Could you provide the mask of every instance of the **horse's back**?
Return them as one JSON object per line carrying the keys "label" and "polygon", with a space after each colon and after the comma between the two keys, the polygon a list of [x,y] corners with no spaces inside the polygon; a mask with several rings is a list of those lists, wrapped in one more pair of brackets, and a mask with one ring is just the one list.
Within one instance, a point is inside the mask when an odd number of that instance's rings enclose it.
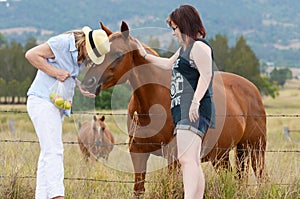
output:
{"label": "horse's back", "polygon": [[[236,114],[236,115],[244,118],[245,122],[245,126],[244,133],[242,137],[240,142],[246,141],[251,142],[251,139],[255,139],[259,138],[261,139],[266,136],[266,114],[262,98],[258,89],[253,83],[246,79],[240,76],[230,73],[222,73],[223,80],[226,87],[227,103],[229,111],[228,114]],[[241,111],[236,113],[236,110]]]}
{"label": "horse's back", "polygon": [[[220,72],[220,74],[222,77],[224,84],[226,88],[226,94],[230,97],[234,97],[239,103],[243,109],[244,111],[253,112],[257,112],[264,113],[265,111],[260,93],[257,87],[251,82],[245,78],[241,76],[232,73]],[[229,98],[226,99],[230,100],[234,100],[235,99]]]}
{"label": "horse's back", "polygon": [[84,122],[80,128],[78,134],[78,139],[83,142],[83,141],[87,141],[92,138],[89,137],[92,136],[92,126],[90,122]]}
{"label": "horse's back", "polygon": [[[231,122],[235,122],[239,121],[241,125],[243,131],[241,136],[235,136],[240,138],[239,143],[246,142],[251,142],[251,139],[255,139],[265,137],[266,133],[266,116],[265,109],[263,103],[262,98],[258,89],[254,84],[245,78],[235,74],[231,73],[221,72],[220,74],[222,77],[226,92],[226,103],[227,105],[226,116],[231,118],[225,118],[231,121],[227,122],[229,126],[233,127],[235,125]],[[231,132],[234,134],[237,132]]]}

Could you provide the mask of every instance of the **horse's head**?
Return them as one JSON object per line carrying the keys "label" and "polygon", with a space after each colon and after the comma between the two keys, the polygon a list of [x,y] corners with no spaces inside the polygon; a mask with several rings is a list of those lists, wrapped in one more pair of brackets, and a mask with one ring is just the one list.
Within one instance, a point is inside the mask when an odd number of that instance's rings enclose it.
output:
{"label": "horse's head", "polygon": [[104,131],[106,129],[106,125],[104,121],[105,121],[105,116],[100,117],[102,118],[98,118],[98,124],[99,124],[102,131]]}
{"label": "horse's head", "polygon": [[100,118],[99,118],[95,115],[94,114],[93,119],[92,125],[93,131],[96,134],[103,134],[103,131],[106,129],[106,125],[104,121],[105,120],[105,116],[103,116]]}
{"label": "horse's head", "polygon": [[127,82],[129,75],[128,71],[129,71],[135,66],[137,62],[145,61],[137,49],[137,46],[134,38],[129,35],[129,29],[127,24],[123,21],[121,25],[120,32],[113,33],[106,27],[100,22],[101,28],[108,34],[110,43],[111,43],[110,52],[106,54],[103,62],[99,65],[95,65],[90,68],[87,72],[82,82],[82,86],[88,91],[99,95],[100,91],[121,83]]}

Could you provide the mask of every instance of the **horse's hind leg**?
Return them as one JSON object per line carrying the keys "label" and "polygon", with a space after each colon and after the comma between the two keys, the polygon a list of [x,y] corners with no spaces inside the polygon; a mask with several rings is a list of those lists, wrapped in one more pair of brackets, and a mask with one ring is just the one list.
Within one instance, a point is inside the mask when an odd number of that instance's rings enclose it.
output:
{"label": "horse's hind leg", "polygon": [[218,174],[221,171],[228,171],[228,172],[232,171],[232,170],[229,159],[229,154],[230,150],[216,149],[216,154],[212,156],[211,155],[211,160],[212,164]]}
{"label": "horse's hind leg", "polygon": [[249,166],[249,146],[246,144],[238,144],[236,148],[236,168],[238,176],[240,179],[243,178],[247,178],[248,174]]}

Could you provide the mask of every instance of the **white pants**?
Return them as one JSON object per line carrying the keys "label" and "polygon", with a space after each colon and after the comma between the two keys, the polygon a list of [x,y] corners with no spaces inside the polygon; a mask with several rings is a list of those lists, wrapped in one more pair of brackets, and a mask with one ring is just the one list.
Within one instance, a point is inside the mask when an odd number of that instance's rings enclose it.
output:
{"label": "white pants", "polygon": [[47,199],[59,196],[64,196],[64,186],[63,182],[64,178],[63,155],[62,128],[63,116],[62,111],[57,108],[50,102],[44,99],[34,96],[29,96],[27,103],[27,110],[32,122],[39,140],[40,146],[40,153],[38,163],[36,183],[35,199]]}

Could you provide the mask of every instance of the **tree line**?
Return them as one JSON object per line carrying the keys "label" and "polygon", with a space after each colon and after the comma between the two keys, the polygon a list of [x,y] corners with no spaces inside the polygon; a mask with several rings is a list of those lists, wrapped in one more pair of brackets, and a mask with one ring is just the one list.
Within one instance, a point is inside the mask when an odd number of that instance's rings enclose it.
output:
{"label": "tree line", "polygon": [[[261,95],[268,96],[275,98],[278,94],[280,87],[284,85],[285,81],[292,78],[292,72],[287,68],[279,69],[275,68],[270,74],[263,73],[265,72],[264,63],[261,64],[255,54],[251,48],[247,43],[246,39],[242,36],[236,39],[236,44],[230,48],[228,38],[224,35],[218,34],[213,38],[209,38],[208,40],[213,49],[214,52],[215,70],[234,73],[244,77],[249,80],[257,86],[261,94]],[[166,52],[159,49],[160,43],[157,38],[150,38],[148,42],[150,46],[155,48],[161,56],[170,57],[179,47],[174,40],[172,40]]]}
{"label": "tree line", "polygon": [[[278,94],[279,87],[284,85],[286,79],[293,77],[289,69],[274,69],[269,76],[267,76],[261,73],[260,64],[258,59],[243,36],[239,37],[233,47],[229,47],[227,36],[218,34],[214,38],[210,38],[209,41],[212,46],[214,51],[216,70],[230,72],[243,76],[255,84],[258,88],[262,95],[276,97]],[[29,37],[25,45],[23,45],[15,41],[8,42],[3,35],[0,34],[0,67],[1,71],[0,76],[0,104],[17,103],[26,103],[26,93],[36,74],[36,68],[32,66],[25,58],[25,52],[29,49],[37,45],[36,39],[32,37]],[[112,95],[121,95],[113,98],[114,102],[114,108],[126,108],[129,99],[131,95],[131,91],[127,85],[118,88],[117,92],[112,88],[102,92],[101,96],[96,97],[95,102],[90,103],[91,99],[85,99],[76,92],[75,95],[74,103],[83,103],[87,106],[95,106],[102,109],[108,109],[112,108]],[[159,40],[156,38],[150,38],[147,44],[156,50],[163,57],[168,57],[179,48],[174,39],[171,41],[167,51],[161,50]]]}
{"label": "tree line", "polygon": [[21,100],[26,98],[26,94],[29,87],[36,73],[36,69],[30,65],[30,63],[26,60],[24,56],[26,51],[31,48],[37,45],[36,39],[32,38],[28,38],[28,39],[25,45],[20,44],[14,40],[10,42],[7,41],[4,36],[0,34],[0,67],[1,71],[0,76],[0,104],[15,103],[25,103]]}

